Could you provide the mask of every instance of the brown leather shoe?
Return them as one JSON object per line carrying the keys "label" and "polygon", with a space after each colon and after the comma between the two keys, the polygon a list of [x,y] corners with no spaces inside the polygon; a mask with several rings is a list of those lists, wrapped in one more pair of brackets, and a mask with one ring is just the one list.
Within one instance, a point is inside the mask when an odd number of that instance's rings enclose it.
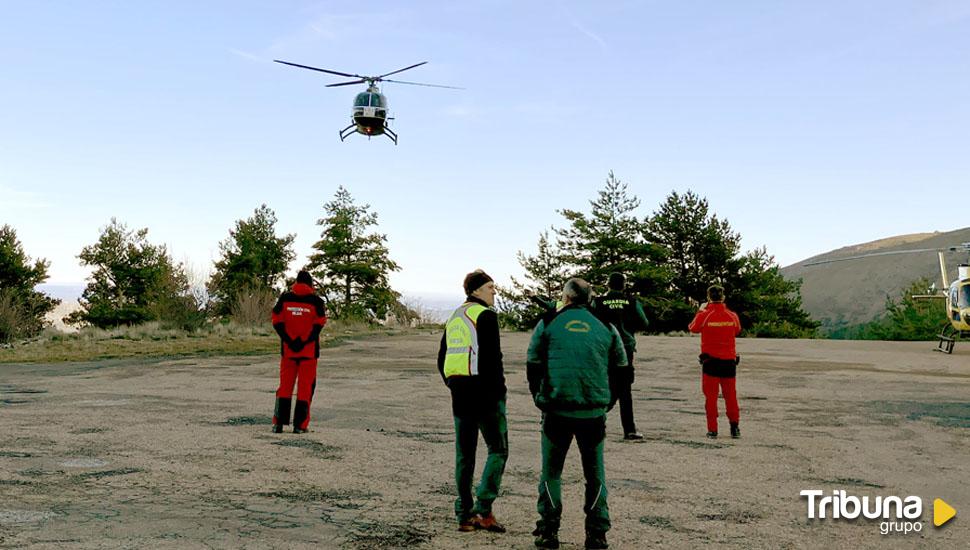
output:
{"label": "brown leather shoe", "polygon": [[496,520],[494,514],[490,512],[486,515],[476,517],[474,520],[477,528],[497,533],[506,533],[506,528]]}
{"label": "brown leather shoe", "polygon": [[470,519],[459,522],[458,531],[463,532],[467,532],[476,531],[477,525],[475,518]]}

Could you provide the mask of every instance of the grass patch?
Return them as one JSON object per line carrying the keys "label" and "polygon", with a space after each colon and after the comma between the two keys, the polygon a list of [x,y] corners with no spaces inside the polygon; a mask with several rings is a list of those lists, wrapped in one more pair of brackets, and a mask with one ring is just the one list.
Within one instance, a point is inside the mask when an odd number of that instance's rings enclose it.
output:
{"label": "grass patch", "polygon": [[945,427],[970,428],[970,402],[929,402],[907,401],[898,402],[877,401],[869,403],[870,407],[881,413],[891,413],[905,418],[909,420],[919,420],[925,417],[933,420],[938,426]]}
{"label": "grass patch", "polygon": [[312,456],[323,459],[330,459],[337,458],[339,449],[338,447],[331,446],[309,439],[304,439],[288,439],[272,443],[284,447],[300,448],[307,451]]}
{"label": "grass patch", "polygon": [[142,472],[143,470],[136,468],[120,468],[122,469],[117,469],[102,471],[88,472],[74,475],[74,477],[79,480],[88,479],[101,479],[107,477],[111,477],[125,475]]}
{"label": "grass patch", "polygon": [[836,486],[854,486],[876,488],[882,489],[886,487],[883,485],[856,478],[836,478],[832,480],[821,480],[825,483]]}
{"label": "grass patch", "polygon": [[[233,324],[213,324],[192,332],[164,328],[155,322],[131,327],[120,327],[109,330],[87,327],[75,333],[64,333],[49,329],[36,338],[14,344],[0,349],[0,363],[38,363],[87,362],[121,358],[148,358],[194,356],[259,355],[279,353],[280,340],[270,325],[250,326]],[[336,345],[351,337],[394,333],[384,328],[372,328],[360,323],[336,320],[329,323],[321,335],[321,347]]]}
{"label": "grass patch", "polygon": [[639,518],[640,523],[645,525],[663,530],[673,531],[676,532],[681,530],[668,518],[661,516],[643,516]]}
{"label": "grass patch", "polygon": [[363,506],[357,501],[369,501],[381,495],[375,493],[351,490],[329,490],[317,488],[307,488],[300,490],[286,490],[255,493],[259,496],[279,499],[291,502],[301,502],[305,503],[314,502],[327,503],[337,508],[348,509],[358,509]]}
{"label": "grass patch", "polygon": [[723,521],[728,523],[745,524],[753,523],[762,518],[761,514],[747,510],[731,510],[723,512],[702,514],[696,514],[696,518],[707,521]]}
{"label": "grass patch", "polygon": [[241,416],[228,418],[225,422],[225,424],[234,426],[241,425],[272,425],[272,417],[265,415],[260,415],[258,416]]}
{"label": "grass patch", "polygon": [[644,438],[644,442],[654,441],[676,445],[684,446],[695,449],[719,449],[724,448],[724,445],[713,443],[702,442],[689,440],[680,440],[664,437],[654,437],[648,436]]}
{"label": "grass patch", "polygon": [[33,456],[33,454],[24,452],[10,451],[0,451],[0,457],[13,458],[28,458]]}
{"label": "grass patch", "polygon": [[400,524],[375,521],[371,522],[357,521],[355,530],[351,533],[350,538],[357,548],[365,549],[380,548],[409,548],[429,542],[434,535],[410,524]]}

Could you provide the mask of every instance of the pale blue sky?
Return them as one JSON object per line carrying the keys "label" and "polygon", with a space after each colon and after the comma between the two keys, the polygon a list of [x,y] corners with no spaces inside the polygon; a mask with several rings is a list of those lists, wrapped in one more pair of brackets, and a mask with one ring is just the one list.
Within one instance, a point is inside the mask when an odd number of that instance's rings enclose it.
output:
{"label": "pale blue sky", "polygon": [[[649,2],[495,2],[0,2],[0,222],[14,226],[29,255],[51,260],[51,283],[81,282],[87,274],[75,257],[113,216],[133,227],[149,227],[149,237],[198,270],[208,269],[230,227],[264,201],[277,212],[281,232],[294,232],[301,264],[320,233],[316,221],[340,184],[378,213],[394,259],[404,268],[391,279],[397,289],[416,294],[459,294],[463,273],[481,266],[502,282],[519,272],[515,251],[532,252],[542,229],[563,224],[556,208],[585,209],[611,168],[642,200],[641,214],[648,214],[673,190],[698,192],[742,234],[745,249],[765,245],[782,266],[848,244],[904,233],[954,229],[969,225],[962,207],[970,170],[970,5],[964,1]],[[348,124],[353,95],[363,87],[326,88],[336,77],[271,63],[274,58],[352,73],[379,74],[425,60],[430,62],[397,78],[465,87],[460,91],[387,84],[388,97],[401,145],[355,135],[342,144],[336,133]]]}

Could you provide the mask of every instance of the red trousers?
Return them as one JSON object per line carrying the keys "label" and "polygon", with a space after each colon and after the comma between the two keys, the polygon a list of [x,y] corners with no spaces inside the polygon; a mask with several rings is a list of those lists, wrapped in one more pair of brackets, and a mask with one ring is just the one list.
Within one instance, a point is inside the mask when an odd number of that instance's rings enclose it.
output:
{"label": "red trousers", "polygon": [[296,385],[297,399],[294,421],[294,428],[307,429],[310,418],[309,409],[315,389],[317,366],[317,358],[283,358],[280,363],[280,384],[276,392],[277,404],[273,422],[276,426],[289,424],[291,399],[293,394],[294,384]]}
{"label": "red trousers", "polygon": [[718,432],[718,414],[717,401],[719,388],[724,397],[727,417],[730,423],[739,423],[739,409],[736,391],[736,379],[732,377],[718,377],[702,374],[702,388],[705,398],[705,408],[708,432]]}

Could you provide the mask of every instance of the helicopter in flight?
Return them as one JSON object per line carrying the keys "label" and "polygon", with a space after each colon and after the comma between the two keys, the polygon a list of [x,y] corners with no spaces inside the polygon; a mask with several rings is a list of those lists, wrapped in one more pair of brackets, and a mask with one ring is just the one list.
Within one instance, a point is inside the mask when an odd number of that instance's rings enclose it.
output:
{"label": "helicopter in flight", "polygon": [[328,84],[327,87],[335,87],[367,83],[366,91],[356,94],[352,110],[352,123],[339,133],[342,142],[351,134],[357,133],[371,137],[383,134],[390,138],[397,146],[398,136],[387,126],[387,121],[394,118],[388,116],[388,103],[385,95],[381,93],[378,87],[378,82],[384,82],[431,87],[454,89],[463,89],[457,87],[406,81],[392,80],[386,77],[412,69],[427,63],[422,62],[377,76],[366,76],[325,69],[279,60],[274,60],[275,62],[296,67],[354,79],[350,81]]}
{"label": "helicopter in flight", "polygon": [[939,292],[935,292],[935,285],[930,289],[932,293],[912,296],[916,299],[944,299],[947,319],[938,336],[939,340],[936,351],[951,354],[958,338],[970,338],[970,264],[959,264],[957,272],[957,279],[949,283],[944,253],[963,249],[970,253],[970,242],[966,242],[958,246],[879,252],[842,258],[806,263],[805,267],[823,264],[845,261],[857,260],[869,257],[916,253],[937,252],[941,271],[942,287]]}

